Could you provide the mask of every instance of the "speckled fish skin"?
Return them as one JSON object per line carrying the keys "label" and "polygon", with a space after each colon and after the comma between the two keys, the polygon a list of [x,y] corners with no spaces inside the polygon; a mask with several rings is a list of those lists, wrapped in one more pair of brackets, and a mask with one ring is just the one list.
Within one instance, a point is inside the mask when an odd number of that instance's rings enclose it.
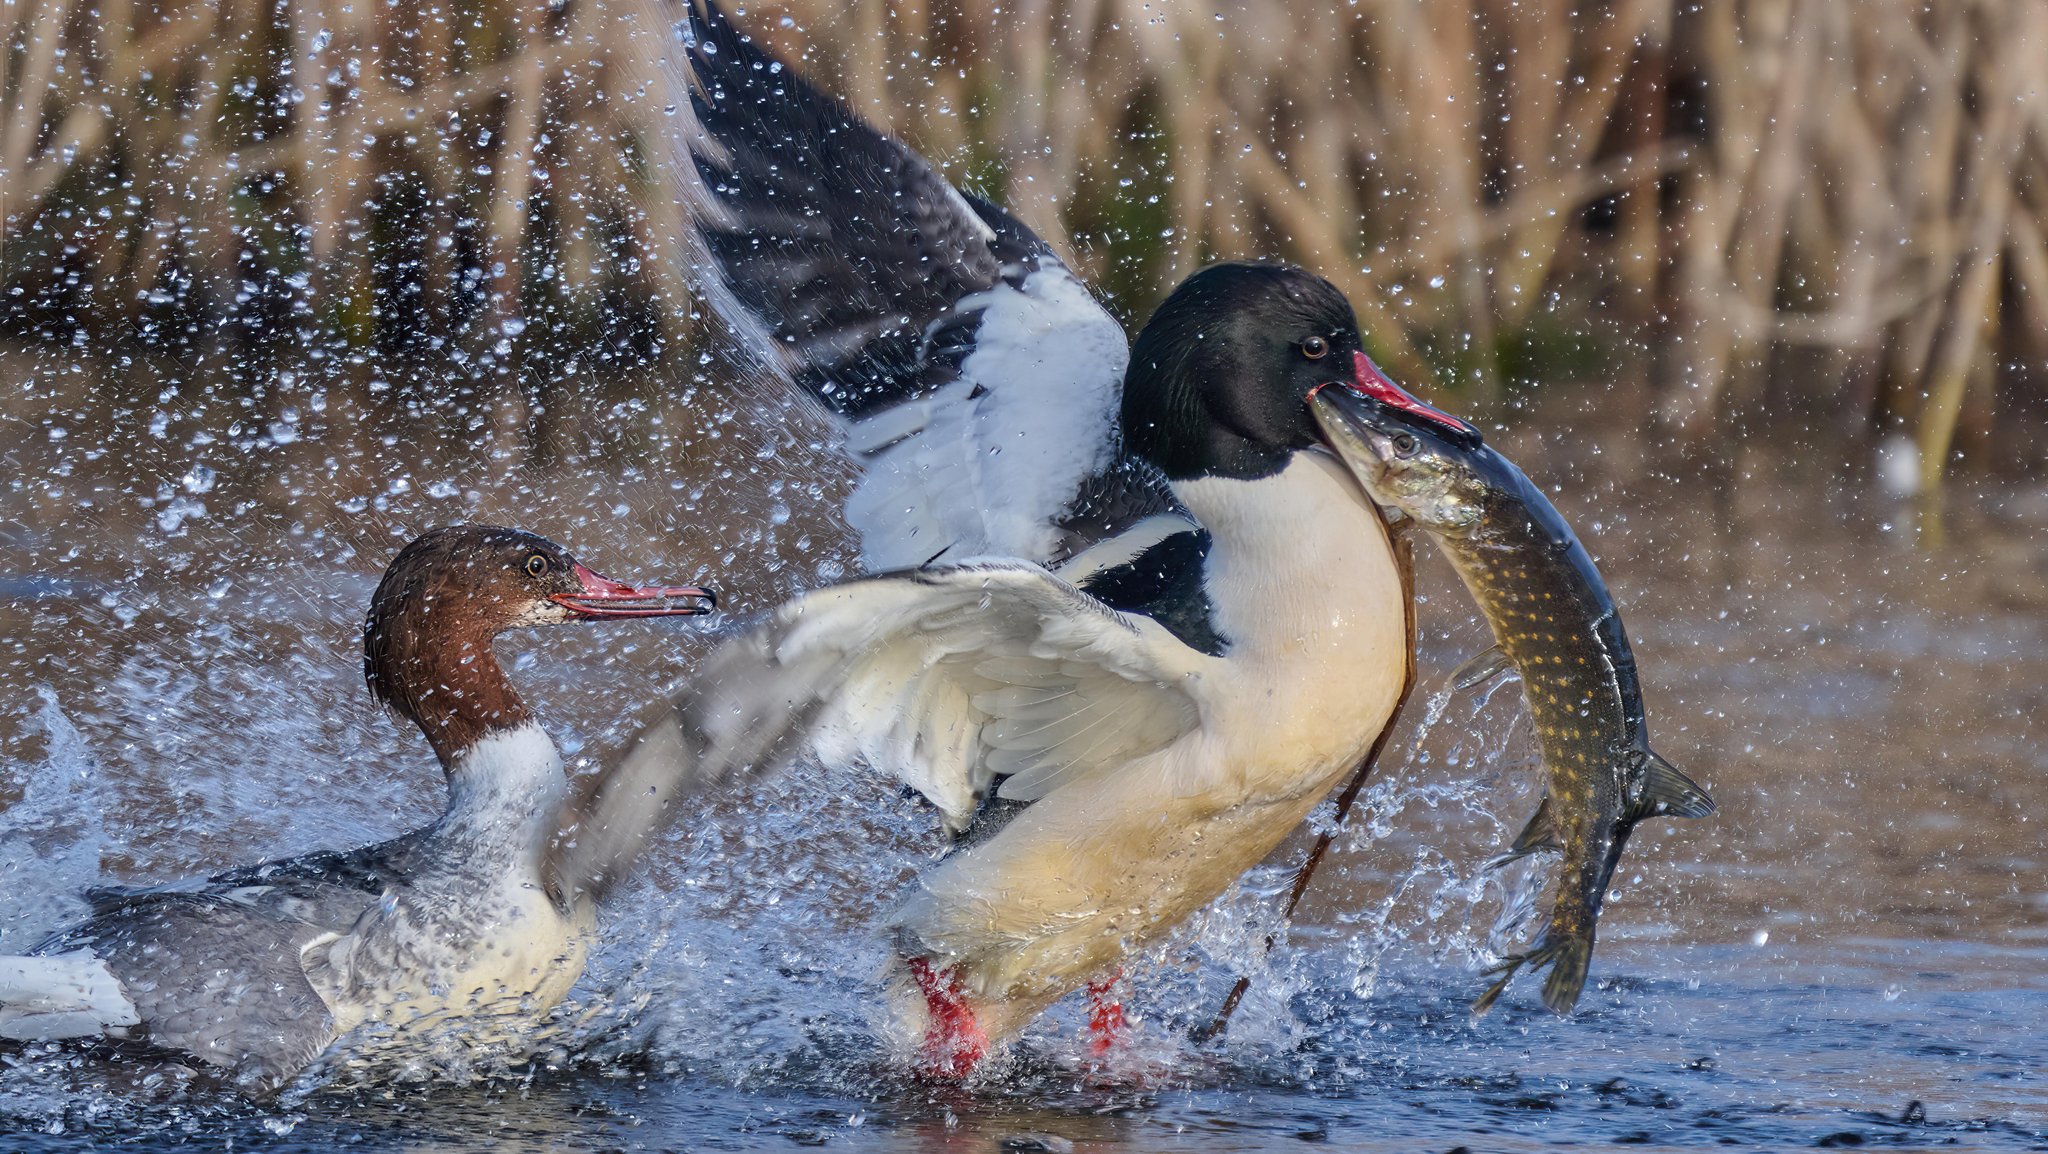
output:
{"label": "speckled fish skin", "polygon": [[1714,808],[1705,793],[1651,750],[1635,662],[1616,606],[1593,562],[1562,516],[1516,466],[1490,447],[1468,426],[1439,424],[1428,412],[1404,413],[1364,398],[1327,390],[1313,403],[1318,417],[1367,491],[1430,531],[1484,612],[1502,655],[1521,675],[1547,772],[1548,795],[1508,856],[1554,847],[1564,853],[1552,912],[1543,937],[1532,949],[1504,960],[1498,980],[1473,1006],[1483,1014],[1520,967],[1551,965],[1543,1001],[1560,1015],[1573,1009],[1583,988],[1603,899],[1632,829],[1649,815],[1703,817]]}

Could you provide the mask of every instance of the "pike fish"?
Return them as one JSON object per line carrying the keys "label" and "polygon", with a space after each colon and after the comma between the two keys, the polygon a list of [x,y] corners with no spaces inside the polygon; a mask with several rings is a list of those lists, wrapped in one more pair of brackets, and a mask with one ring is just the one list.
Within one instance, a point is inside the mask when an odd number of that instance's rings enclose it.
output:
{"label": "pike fish", "polygon": [[1549,921],[1539,941],[1487,972],[1500,977],[1473,1005],[1474,1014],[1489,1009],[1519,969],[1550,967],[1542,998],[1553,1012],[1569,1014],[1584,988],[1603,898],[1634,825],[1650,816],[1704,817],[1715,809],[1706,792],[1650,748],[1635,663],[1615,604],[1592,561],[1561,515],[1514,464],[1485,444],[1475,427],[1396,391],[1380,402],[1348,389],[1322,389],[1310,400],[1316,419],[1351,471],[1377,502],[1407,516],[1434,538],[1481,607],[1498,643],[1453,674],[1454,685],[1475,685],[1512,666],[1521,676],[1547,772],[1547,795],[1501,862],[1541,850],[1560,850],[1563,860]]}

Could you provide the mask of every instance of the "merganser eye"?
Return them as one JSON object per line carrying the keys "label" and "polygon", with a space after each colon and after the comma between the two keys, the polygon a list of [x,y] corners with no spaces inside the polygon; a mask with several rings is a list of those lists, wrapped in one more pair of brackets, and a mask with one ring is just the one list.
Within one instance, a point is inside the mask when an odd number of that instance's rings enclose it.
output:
{"label": "merganser eye", "polygon": [[550,569],[550,562],[545,555],[536,553],[529,556],[525,564],[525,568],[529,575],[535,578],[540,578],[546,576]]}
{"label": "merganser eye", "polygon": [[1299,347],[1305,358],[1312,360],[1320,360],[1329,353],[1330,347],[1327,339],[1319,335],[1309,337],[1302,341]]}
{"label": "merganser eye", "polygon": [[1403,458],[1412,457],[1420,448],[1419,438],[1405,431],[1394,435],[1391,439],[1391,444],[1397,456]]}

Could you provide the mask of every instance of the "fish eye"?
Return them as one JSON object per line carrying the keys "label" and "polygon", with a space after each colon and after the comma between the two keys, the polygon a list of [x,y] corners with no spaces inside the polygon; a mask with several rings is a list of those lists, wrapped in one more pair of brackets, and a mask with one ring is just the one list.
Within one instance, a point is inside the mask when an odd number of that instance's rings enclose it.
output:
{"label": "fish eye", "polygon": [[526,561],[524,567],[527,573],[534,578],[542,578],[549,573],[551,566],[549,559],[544,554],[536,553],[529,556]]}
{"label": "fish eye", "polygon": [[1301,342],[1299,347],[1303,356],[1310,360],[1319,360],[1326,356],[1330,350],[1329,342],[1324,336],[1315,335],[1307,338]]}
{"label": "fish eye", "polygon": [[1407,432],[1401,432],[1394,435],[1391,439],[1391,444],[1397,457],[1406,458],[1413,457],[1420,447],[1419,437]]}

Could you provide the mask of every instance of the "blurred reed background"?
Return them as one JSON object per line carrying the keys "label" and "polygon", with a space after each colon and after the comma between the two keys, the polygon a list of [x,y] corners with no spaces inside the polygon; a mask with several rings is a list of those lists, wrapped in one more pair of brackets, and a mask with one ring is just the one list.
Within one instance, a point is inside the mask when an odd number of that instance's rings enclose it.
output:
{"label": "blurred reed background", "polygon": [[[968,185],[1002,200],[1048,237],[1132,319],[1198,263],[1226,256],[1285,257],[1344,286],[1390,368],[1479,410],[1578,390],[1589,406],[1711,456],[1789,421],[1807,446],[1860,470],[1884,438],[1912,438],[1893,486],[1920,489],[1931,510],[1954,463],[2039,475],[2048,416],[2048,5],[2039,0],[1705,0],[1203,0],[729,0],[743,23]],[[677,124],[648,80],[674,33],[659,0],[0,0],[0,325],[34,341],[291,350],[339,344],[389,355],[446,355],[537,375],[585,353],[631,365],[692,333],[661,138]]]}

